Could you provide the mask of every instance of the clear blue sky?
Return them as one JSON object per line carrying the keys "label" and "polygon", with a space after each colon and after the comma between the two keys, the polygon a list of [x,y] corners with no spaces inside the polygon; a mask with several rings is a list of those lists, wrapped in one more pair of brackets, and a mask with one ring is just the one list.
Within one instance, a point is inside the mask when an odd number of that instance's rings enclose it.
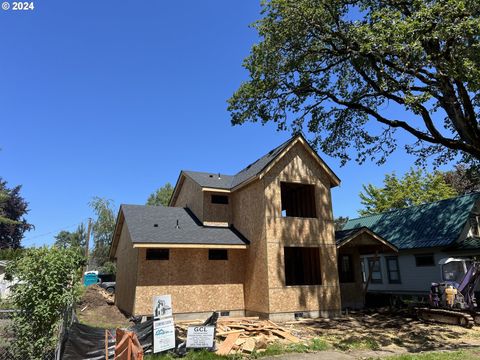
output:
{"label": "clear blue sky", "polygon": [[[31,205],[27,219],[37,228],[26,235],[23,246],[49,244],[60,229],[74,230],[76,224],[92,215],[87,203],[94,196],[109,197],[118,205],[122,203],[143,204],[150,193],[168,181],[174,184],[181,169],[218,172],[233,174],[288,138],[290,134],[276,132],[274,127],[249,124],[239,127],[231,127],[226,101],[247,75],[241,65],[251,46],[258,40],[255,31],[247,26],[260,16],[258,1],[176,1],[51,0],[35,2],[36,10],[29,12],[0,11],[1,56],[0,101],[0,175],[12,185],[23,184],[22,194]],[[342,180],[342,185],[333,190],[334,215],[355,216],[360,206],[358,195],[363,183],[381,184],[385,173],[395,171],[402,175],[414,162],[400,148],[381,168],[371,162],[360,166],[352,162],[341,168],[338,160],[320,154]]]}

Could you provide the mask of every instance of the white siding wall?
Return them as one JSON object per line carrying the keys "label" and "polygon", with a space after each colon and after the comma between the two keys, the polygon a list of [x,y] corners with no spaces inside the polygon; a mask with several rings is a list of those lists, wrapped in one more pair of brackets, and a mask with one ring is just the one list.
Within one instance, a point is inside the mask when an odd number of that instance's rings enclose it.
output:
{"label": "white siding wall", "polygon": [[[368,291],[376,291],[398,293],[428,293],[432,282],[437,282],[441,281],[441,270],[438,264],[439,260],[449,257],[472,256],[472,254],[452,254],[441,252],[437,249],[433,249],[429,251],[401,252],[398,256],[398,261],[401,280],[401,284],[390,284],[388,280],[387,267],[385,256],[390,256],[395,254],[387,254],[379,256],[382,274],[382,284],[369,284]],[[416,267],[415,254],[431,254],[434,253],[435,266],[426,266]],[[362,255],[361,258],[373,257],[373,255],[365,256]]]}

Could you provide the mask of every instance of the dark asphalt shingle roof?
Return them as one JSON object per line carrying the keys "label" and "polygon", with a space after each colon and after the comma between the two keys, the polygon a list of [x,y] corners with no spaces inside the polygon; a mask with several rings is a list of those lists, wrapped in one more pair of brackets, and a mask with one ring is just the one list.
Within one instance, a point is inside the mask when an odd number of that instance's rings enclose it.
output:
{"label": "dark asphalt shingle roof", "polygon": [[351,230],[363,227],[366,227],[400,249],[407,249],[437,247],[449,246],[458,240],[475,204],[480,198],[480,192],[470,194],[435,202],[392,211],[350,220],[345,224],[343,230]]}
{"label": "dark asphalt shingle roof", "polygon": [[293,137],[257,160],[243,169],[235,175],[227,175],[221,174],[220,179],[217,173],[212,173],[189,171],[181,171],[190,177],[201,186],[222,189],[231,189],[256,176],[260,173],[297,137]]}
{"label": "dark asphalt shingle roof", "polygon": [[189,176],[193,180],[201,186],[204,187],[208,187],[222,189],[230,189],[234,176],[228,175],[220,174],[220,178],[218,173],[216,174],[203,172],[187,171],[183,170],[182,172]]}
{"label": "dark asphalt shingle roof", "polygon": [[203,226],[195,216],[188,209],[184,208],[156,206],[134,205],[121,205],[121,210],[123,213],[133,243],[172,244],[194,244],[217,245],[245,245],[249,242],[234,228],[211,227]]}

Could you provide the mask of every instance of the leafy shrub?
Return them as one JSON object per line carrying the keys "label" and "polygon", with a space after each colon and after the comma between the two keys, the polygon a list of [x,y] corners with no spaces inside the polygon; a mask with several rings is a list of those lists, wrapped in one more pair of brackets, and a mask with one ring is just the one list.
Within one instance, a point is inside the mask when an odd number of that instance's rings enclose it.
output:
{"label": "leafy shrub", "polygon": [[52,247],[27,249],[22,256],[7,265],[7,274],[18,282],[12,288],[11,300],[15,306],[20,311],[15,314],[12,320],[12,330],[14,334],[14,340],[11,350],[21,358],[34,360],[41,359],[45,353],[54,349],[57,339],[58,327],[64,310],[78,300],[82,265],[85,263],[84,258],[75,249]]}

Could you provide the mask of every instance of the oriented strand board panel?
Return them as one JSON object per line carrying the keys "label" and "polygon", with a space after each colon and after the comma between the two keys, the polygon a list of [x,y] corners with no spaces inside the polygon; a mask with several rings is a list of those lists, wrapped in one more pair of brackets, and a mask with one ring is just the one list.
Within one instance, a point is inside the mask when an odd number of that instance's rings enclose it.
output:
{"label": "oriented strand board panel", "polygon": [[203,221],[203,193],[201,187],[196,183],[188,177],[186,177],[183,183],[175,202],[171,206],[178,207],[185,207],[190,209],[200,221]]}
{"label": "oriented strand board panel", "polygon": [[208,249],[169,249],[169,260],[146,260],[146,249],[139,249],[138,277],[137,282],[136,305],[135,314],[140,315],[150,314],[151,310],[152,296],[171,293],[175,298],[176,305],[174,309],[176,313],[211,311],[218,310],[244,310],[244,298],[243,287],[245,267],[246,250],[228,250],[228,260],[208,260]]}
{"label": "oriented strand board panel", "polygon": [[[203,221],[208,222],[231,223],[231,198],[230,194],[213,192],[207,191],[203,191]],[[212,203],[211,199],[212,195],[228,196],[229,200],[229,204],[216,204]]]}
{"label": "oriented strand board panel", "polygon": [[[321,310],[336,312],[341,309],[340,298],[340,290],[338,280],[337,260],[329,179],[325,172],[305,149],[302,145],[297,144],[279,161],[272,168],[265,176],[266,220],[266,233],[267,251],[270,312],[308,311]],[[318,247],[320,251],[320,262],[322,278],[322,285],[312,286],[285,286],[284,269],[284,253],[282,248],[286,246],[295,246]],[[281,212],[281,181],[309,184],[315,186],[316,218],[304,218],[282,217]]]}
{"label": "oriented strand board panel", "polygon": [[263,181],[256,181],[251,184],[233,193],[231,197],[232,215],[232,223],[250,242],[247,254],[245,272],[245,310],[250,311],[268,313],[269,309],[268,298],[268,282],[267,255],[265,237],[265,209],[264,188]]}
{"label": "oriented strand board panel", "polygon": [[244,279],[246,250],[242,249],[234,250],[228,249],[228,260],[208,260],[209,249],[169,249],[169,260],[146,260],[146,249],[142,247],[139,251],[138,273],[137,286],[144,286],[192,285],[217,284],[232,284],[243,283]]}
{"label": "oriented strand board panel", "polygon": [[135,298],[135,289],[137,278],[137,266],[138,250],[133,248],[133,246],[126,222],[124,221],[116,253],[117,263],[116,283],[115,302],[119,309],[120,309],[128,314],[133,314]]}
{"label": "oriented strand board panel", "polygon": [[168,294],[172,295],[172,304],[174,313],[205,312],[209,312],[227,310],[244,310],[244,301],[243,284],[214,284],[212,285],[182,285],[160,286],[137,286],[136,290],[137,296],[137,300],[135,308],[135,315],[150,315],[152,312],[152,305],[153,297],[157,295]]}

